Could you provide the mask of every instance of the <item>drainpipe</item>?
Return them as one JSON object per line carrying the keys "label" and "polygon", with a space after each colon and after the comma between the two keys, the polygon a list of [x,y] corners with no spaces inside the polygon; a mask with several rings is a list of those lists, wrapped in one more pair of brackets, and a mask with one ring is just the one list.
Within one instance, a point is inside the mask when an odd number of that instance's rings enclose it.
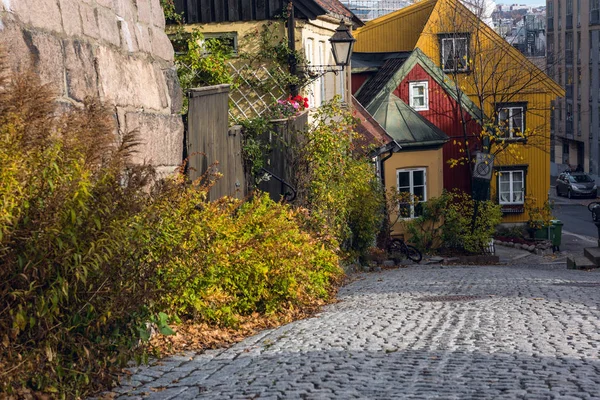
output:
{"label": "drainpipe", "polygon": [[[396,140],[393,140],[393,144],[391,148],[388,150],[388,154],[379,160],[381,175],[381,181],[385,189],[385,177],[384,162],[390,158],[393,154],[394,153],[400,151],[402,148],[397,142]],[[383,152],[379,154],[379,155],[383,154]]]}

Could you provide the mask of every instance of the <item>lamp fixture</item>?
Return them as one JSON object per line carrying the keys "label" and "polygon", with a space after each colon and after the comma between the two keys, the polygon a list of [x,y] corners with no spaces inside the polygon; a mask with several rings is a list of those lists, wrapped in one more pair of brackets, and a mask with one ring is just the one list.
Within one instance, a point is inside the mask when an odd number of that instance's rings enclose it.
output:
{"label": "lamp fixture", "polygon": [[337,73],[344,70],[345,67],[349,65],[352,53],[354,43],[356,40],[352,35],[349,28],[342,19],[334,34],[329,40],[331,44],[335,65],[298,65],[298,70],[305,73],[313,80],[329,72]]}

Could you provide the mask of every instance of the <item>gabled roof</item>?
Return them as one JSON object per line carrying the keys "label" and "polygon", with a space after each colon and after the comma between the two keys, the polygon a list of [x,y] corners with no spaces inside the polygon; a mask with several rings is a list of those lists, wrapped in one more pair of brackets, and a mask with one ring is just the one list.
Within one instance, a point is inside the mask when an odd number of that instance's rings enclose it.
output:
{"label": "gabled roof", "polygon": [[[438,0],[425,0],[375,19],[367,22],[364,27],[357,30],[354,35],[357,40],[354,47],[354,51],[359,52],[365,52],[370,51],[365,44],[373,40],[377,40],[381,48],[378,52],[388,52],[411,51],[415,48],[417,42]],[[387,37],[382,40],[377,31],[387,24],[397,24],[398,30],[389,33]]]}
{"label": "gabled roof", "polygon": [[482,120],[482,112],[467,95],[463,94],[459,96],[453,80],[448,76],[424,54],[421,50],[417,48],[405,59],[395,65],[390,63],[388,68],[384,68],[387,64],[373,77],[365,82],[356,95],[358,101],[368,110],[370,110],[370,103],[374,101],[378,97],[384,97],[388,96],[396,90],[399,85],[413,68],[418,64],[443,88],[448,95],[456,101],[460,99],[461,105],[471,116],[477,120]]}
{"label": "gabled roof", "polygon": [[448,136],[436,126],[423,117],[394,94],[390,94],[386,96],[380,96],[367,107],[366,109],[394,140],[404,149],[418,147],[440,147],[449,140]]}
{"label": "gabled roof", "polygon": [[411,51],[419,45],[420,39],[431,40],[425,37],[437,31],[435,27],[439,24],[439,19],[444,17],[444,10],[456,10],[465,21],[477,22],[476,27],[478,33],[492,42],[494,47],[508,58],[514,60],[516,74],[520,68],[529,71],[541,85],[557,96],[564,96],[564,90],[555,82],[486,24],[480,21],[476,15],[458,0],[424,0],[413,5],[370,21],[362,28],[358,29],[355,33],[357,41],[354,47],[355,52],[388,52]]}
{"label": "gabled roof", "polygon": [[393,140],[381,126],[373,117],[372,115],[368,113],[356,99],[353,95],[352,97],[352,106],[356,113],[356,116],[360,121],[356,129],[359,136],[358,143],[360,147],[364,147],[364,150],[368,151],[370,147],[380,148],[393,141]]}
{"label": "gabled roof", "polygon": [[346,18],[352,21],[355,26],[363,26],[364,22],[338,0],[315,0],[315,2],[328,12],[329,15],[334,18]]}
{"label": "gabled roof", "polygon": [[364,105],[368,105],[381,91],[409,57],[410,53],[402,53],[397,57],[391,58],[386,60],[376,74],[367,81],[359,90],[356,94],[357,101]]}

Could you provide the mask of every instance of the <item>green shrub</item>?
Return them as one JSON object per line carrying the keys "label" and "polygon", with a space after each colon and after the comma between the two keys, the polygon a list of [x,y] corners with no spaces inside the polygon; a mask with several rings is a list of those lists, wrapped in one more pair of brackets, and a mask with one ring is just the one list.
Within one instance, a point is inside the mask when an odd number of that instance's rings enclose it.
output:
{"label": "green shrub", "polygon": [[354,253],[363,254],[374,242],[383,220],[384,195],[373,167],[363,150],[355,147],[357,134],[354,130],[357,122],[348,109],[341,104],[338,97],[320,107],[314,116],[314,122],[301,141],[299,148],[298,202],[310,210],[317,224],[314,229],[332,237],[340,243],[343,249]]}
{"label": "green shrub", "polygon": [[428,199],[429,200],[420,204],[423,211],[421,216],[404,222],[411,243],[424,252],[445,248],[451,250],[478,254],[483,252],[487,247],[495,232],[496,226],[501,222],[502,214],[499,205],[489,201],[476,202],[468,194],[460,192],[444,192],[440,197]]}
{"label": "green shrub", "polygon": [[225,198],[209,203],[206,199],[213,176],[203,180],[205,186],[189,185],[181,175],[153,184],[153,171],[149,167],[132,165],[129,160],[137,145],[134,135],[126,134],[115,144],[112,113],[94,102],[64,114],[58,113],[52,94],[30,74],[5,81],[0,77],[0,262],[0,391],[20,397],[28,390],[50,393],[51,397],[77,398],[112,384],[115,370],[133,358],[145,358],[148,323],[155,323],[163,334],[172,333],[167,323],[178,316],[218,325],[235,326],[239,320],[254,313],[276,317],[321,304],[329,298],[341,273],[335,243],[308,231],[314,218],[306,211],[273,202],[261,194],[246,202]]}

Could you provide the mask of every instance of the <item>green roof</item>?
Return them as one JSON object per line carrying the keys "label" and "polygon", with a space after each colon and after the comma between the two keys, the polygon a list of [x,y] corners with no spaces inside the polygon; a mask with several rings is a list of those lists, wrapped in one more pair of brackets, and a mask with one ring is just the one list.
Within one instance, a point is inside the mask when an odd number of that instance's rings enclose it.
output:
{"label": "green roof", "polygon": [[385,96],[379,96],[372,101],[366,109],[385,130],[402,148],[419,147],[439,147],[449,140],[448,136],[441,130],[413,109],[392,93]]}

